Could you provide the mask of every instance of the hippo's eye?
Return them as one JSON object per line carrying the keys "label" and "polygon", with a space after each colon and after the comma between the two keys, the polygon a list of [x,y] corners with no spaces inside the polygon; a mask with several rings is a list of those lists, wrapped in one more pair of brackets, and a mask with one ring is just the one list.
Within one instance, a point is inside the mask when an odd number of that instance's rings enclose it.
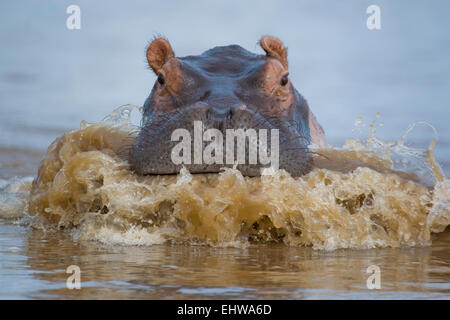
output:
{"label": "hippo's eye", "polygon": [[159,74],[157,78],[157,80],[160,85],[164,85],[165,83],[165,79],[163,75],[161,74]]}
{"label": "hippo's eye", "polygon": [[286,75],[282,77],[280,83],[283,87],[284,86],[288,83],[288,75],[287,77]]}

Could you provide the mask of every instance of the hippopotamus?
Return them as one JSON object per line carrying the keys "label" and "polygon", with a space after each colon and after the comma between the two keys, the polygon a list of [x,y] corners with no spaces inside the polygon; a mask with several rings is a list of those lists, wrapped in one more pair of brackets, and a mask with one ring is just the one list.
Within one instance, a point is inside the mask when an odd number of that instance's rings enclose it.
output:
{"label": "hippopotamus", "polygon": [[[136,173],[142,175],[178,174],[183,166],[192,173],[218,173],[225,167],[234,167],[245,176],[259,176],[266,166],[260,163],[238,162],[231,163],[194,161],[190,163],[175,163],[171,157],[176,143],[173,139],[173,133],[178,129],[183,128],[192,135],[196,136],[194,122],[201,123],[203,130],[214,129],[216,134],[225,133],[231,129],[266,129],[275,137],[273,129],[277,129],[278,144],[276,148],[268,146],[266,151],[279,152],[278,165],[293,176],[300,176],[310,171],[312,164],[311,146],[315,145],[320,147],[324,145],[324,131],[311,111],[306,100],[294,87],[289,78],[287,49],[277,37],[265,36],[258,42],[266,54],[257,54],[250,52],[238,45],[218,46],[206,51],[199,55],[176,57],[168,40],[162,37],[153,39],[146,51],[146,56],[149,66],[157,77],[150,94],[144,103],[141,127],[132,148],[130,162]],[[248,140],[244,142],[248,149],[233,149],[238,153],[243,151],[248,158],[251,147]],[[199,147],[205,147],[208,141],[193,142]],[[226,144],[220,138],[215,144]],[[194,152],[190,147],[182,152]]]}

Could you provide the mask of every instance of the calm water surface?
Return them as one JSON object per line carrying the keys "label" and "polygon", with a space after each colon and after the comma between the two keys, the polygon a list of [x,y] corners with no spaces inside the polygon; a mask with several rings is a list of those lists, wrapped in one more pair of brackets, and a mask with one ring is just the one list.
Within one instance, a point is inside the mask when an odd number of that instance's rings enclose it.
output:
{"label": "calm water surface", "polygon": [[[62,234],[45,234],[2,222],[0,226],[0,239],[1,243],[0,298],[37,298],[50,299],[54,298],[109,299],[180,299],[184,298],[203,299],[234,299],[238,298],[253,299],[366,299],[378,298],[385,299],[450,299],[450,254],[448,247],[450,240],[450,231],[437,236],[432,247],[417,248],[357,250],[339,250],[331,252],[315,251],[308,248],[290,248],[283,246],[257,245],[245,249],[174,245],[157,245],[149,247],[133,247],[107,246],[94,243],[75,243],[70,236]],[[78,265],[81,270],[81,290],[66,289],[66,268],[70,265]],[[381,270],[381,290],[367,290],[366,282],[369,275],[365,271],[369,265],[378,265]]]}

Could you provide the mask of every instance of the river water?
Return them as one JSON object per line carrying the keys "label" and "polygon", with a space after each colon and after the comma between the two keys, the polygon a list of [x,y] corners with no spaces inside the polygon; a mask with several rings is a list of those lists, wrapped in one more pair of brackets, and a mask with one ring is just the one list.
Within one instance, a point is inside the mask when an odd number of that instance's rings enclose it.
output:
{"label": "river water", "polygon": [[[65,25],[67,1],[17,1],[0,3],[0,38],[5,45],[0,54],[0,195],[0,298],[89,298],[287,298],[291,299],[338,298],[450,299],[450,232],[441,230],[448,224],[448,180],[436,178],[425,159],[430,142],[437,138],[434,154],[445,176],[450,173],[450,135],[448,131],[450,95],[450,23],[445,14],[450,7],[446,2],[377,1],[382,11],[382,30],[370,31],[365,26],[367,1],[258,3],[258,7],[248,2],[197,3],[193,6],[181,1],[163,4],[135,1],[119,4],[78,0],[82,13],[82,30],[68,30]],[[321,151],[334,161],[317,163],[317,170],[299,181],[283,176],[265,181],[244,180],[236,171],[213,177],[189,176],[145,179],[133,176],[113,151],[123,145],[121,134],[109,125],[88,126],[59,140],[63,153],[45,151],[52,141],[73,129],[80,129],[80,121],[98,122],[120,104],[143,104],[155,78],[146,67],[143,53],[147,41],[158,32],[168,37],[177,55],[197,54],[213,46],[237,43],[252,51],[262,52],[255,44],[262,34],[274,34],[289,46],[290,79],[307,99],[326,133],[328,143],[340,148],[347,141],[347,151],[330,147]],[[381,141],[398,141],[410,124],[421,121],[408,135],[404,149],[392,147],[399,160],[393,166],[406,172],[401,177],[388,171],[389,165],[358,149],[353,137],[362,141],[371,136],[369,125],[375,119],[376,135]],[[66,288],[67,266],[76,265],[81,269],[81,290],[70,290]],[[381,273],[381,289],[367,289],[368,266],[379,266]],[[54,154],[65,160],[63,166],[52,168]],[[31,186],[43,157],[40,180]],[[63,167],[65,174],[54,178]],[[380,146],[371,142],[369,150]],[[138,123],[139,113],[131,120]]]}

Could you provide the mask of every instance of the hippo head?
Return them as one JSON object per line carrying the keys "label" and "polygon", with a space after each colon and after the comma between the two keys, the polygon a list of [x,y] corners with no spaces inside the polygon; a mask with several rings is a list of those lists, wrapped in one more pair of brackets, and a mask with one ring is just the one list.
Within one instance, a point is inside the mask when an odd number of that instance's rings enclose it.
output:
{"label": "hippo head", "polygon": [[[279,39],[273,37],[265,36],[258,42],[266,54],[262,55],[252,53],[237,45],[216,47],[196,56],[176,57],[168,41],[162,37],[153,40],[146,51],[147,61],[157,77],[150,95],[145,102],[141,129],[134,143],[131,155],[131,164],[137,174],[176,174],[184,166],[192,173],[217,173],[224,167],[236,167],[245,176],[259,176],[262,168],[271,165],[260,161],[249,161],[253,156],[249,152],[260,150],[267,151],[267,157],[278,153],[278,167],[287,171],[295,177],[307,173],[311,167],[311,153],[308,147],[311,143],[321,146],[324,142],[324,135],[321,127],[316,121],[306,101],[289,80],[287,50]],[[237,136],[227,135],[230,131],[244,133],[244,143],[239,147]],[[265,143],[265,147],[255,146],[258,132]],[[180,148],[182,138],[181,132],[193,139],[183,143],[186,148]],[[181,163],[173,158],[174,152],[179,153],[186,161]],[[201,155],[208,150],[216,161],[211,161],[211,157],[205,160]],[[230,158],[226,158],[225,152],[231,153]],[[219,149],[211,148],[211,144],[215,144]],[[275,148],[270,142],[278,144]],[[270,139],[275,137],[279,140]]]}

